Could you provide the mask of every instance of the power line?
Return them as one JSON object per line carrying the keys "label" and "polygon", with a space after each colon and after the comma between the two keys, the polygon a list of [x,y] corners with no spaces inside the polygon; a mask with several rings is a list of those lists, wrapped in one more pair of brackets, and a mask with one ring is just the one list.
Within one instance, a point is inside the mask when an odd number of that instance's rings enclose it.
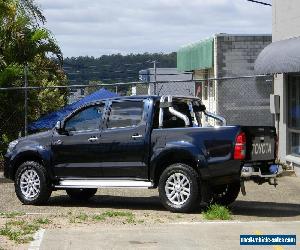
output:
{"label": "power line", "polygon": [[250,2],[256,3],[267,6],[272,6],[272,5],[268,3],[255,0],[246,0]]}

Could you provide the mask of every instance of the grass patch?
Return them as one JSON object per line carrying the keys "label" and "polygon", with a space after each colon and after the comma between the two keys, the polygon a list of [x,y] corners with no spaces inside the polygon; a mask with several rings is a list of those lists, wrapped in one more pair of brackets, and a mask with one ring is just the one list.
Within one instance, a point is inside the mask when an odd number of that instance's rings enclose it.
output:
{"label": "grass patch", "polygon": [[33,240],[33,234],[37,231],[38,231],[41,226],[47,224],[51,223],[51,221],[47,219],[46,219],[41,218],[37,219],[32,222],[28,222],[24,220],[11,220],[7,222],[6,223],[1,229],[0,227],[0,235],[7,237],[8,239],[13,241],[19,244],[23,243],[27,243]]}
{"label": "grass patch", "polygon": [[7,237],[8,239],[13,241],[19,244],[23,243],[27,243],[33,239],[31,235],[27,235],[20,229],[15,229],[10,226],[5,225],[4,227],[0,229],[0,235]]}
{"label": "grass patch", "polygon": [[131,212],[120,211],[116,211],[110,210],[112,211],[106,211],[100,214],[98,214],[90,216],[87,214],[83,213],[77,214],[79,215],[70,214],[69,221],[71,223],[81,223],[87,221],[104,221],[109,218],[125,218],[126,222],[129,223],[135,223],[135,215]]}
{"label": "grass patch", "polygon": [[52,223],[52,221],[50,219],[46,218],[39,218],[35,220],[36,223],[42,225],[47,225]]}
{"label": "grass patch", "polygon": [[134,223],[135,221],[135,217],[133,213],[132,212],[118,211],[107,211],[97,215],[95,215],[91,218],[96,221],[103,221],[107,219],[108,218],[125,217],[127,223]]}
{"label": "grass patch", "polygon": [[227,207],[216,204],[212,204],[214,205],[210,205],[207,209],[203,214],[205,219],[210,220],[230,220],[231,218],[231,213],[229,209]]}
{"label": "grass patch", "polygon": [[73,216],[71,216],[70,221],[70,223],[81,223],[88,220],[89,218],[89,216],[88,215],[84,213],[80,213],[80,214]]}
{"label": "grass patch", "polygon": [[0,217],[7,218],[14,218],[18,216],[22,216],[26,214],[22,212],[13,211],[11,212],[0,212]]}

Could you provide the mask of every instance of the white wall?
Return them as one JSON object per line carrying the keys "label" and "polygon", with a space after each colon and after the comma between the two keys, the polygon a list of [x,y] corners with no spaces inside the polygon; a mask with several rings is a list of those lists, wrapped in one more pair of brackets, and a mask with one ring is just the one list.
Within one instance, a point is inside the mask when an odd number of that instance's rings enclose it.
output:
{"label": "white wall", "polygon": [[272,35],[273,41],[277,41],[294,37],[300,36],[300,0],[273,0],[272,3],[273,8],[272,9]]}
{"label": "white wall", "polygon": [[[274,42],[300,36],[300,0],[273,0],[272,3],[272,38],[273,42]],[[286,161],[288,163],[294,163],[294,166],[300,166],[300,158],[292,156],[287,155],[288,136],[287,129],[287,74],[277,74],[274,78],[274,94],[280,95],[280,109],[279,132],[279,156],[282,161]],[[296,168],[296,171],[300,172],[300,168]]]}

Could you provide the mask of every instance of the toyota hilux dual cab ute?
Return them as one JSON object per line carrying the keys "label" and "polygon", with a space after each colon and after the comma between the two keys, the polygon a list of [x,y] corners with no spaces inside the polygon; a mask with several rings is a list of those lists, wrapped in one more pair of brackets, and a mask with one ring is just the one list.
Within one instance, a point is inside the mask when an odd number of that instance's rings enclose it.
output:
{"label": "toyota hilux dual cab ute", "polygon": [[[161,203],[172,212],[189,212],[202,202],[207,205],[212,202],[227,205],[233,202],[241,190],[245,195],[244,180],[253,180],[259,184],[272,181],[281,170],[275,163],[276,149],[276,132],[274,127],[254,126],[225,126],[226,121],[221,117],[207,112],[200,99],[191,97],[167,96],[132,96],[102,100],[83,106],[56,124],[52,130],[27,136],[10,143],[5,158],[4,176],[14,181],[16,195],[23,204],[41,204],[47,202],[52,191],[64,189],[72,199],[89,199],[95,194],[98,188],[158,188]],[[212,121],[213,126],[205,125],[208,120]]]}

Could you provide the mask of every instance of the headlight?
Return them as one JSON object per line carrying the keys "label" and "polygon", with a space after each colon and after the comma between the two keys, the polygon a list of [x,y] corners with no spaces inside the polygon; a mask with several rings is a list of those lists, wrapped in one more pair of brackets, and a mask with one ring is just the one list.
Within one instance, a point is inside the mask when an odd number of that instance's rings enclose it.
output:
{"label": "headlight", "polygon": [[17,140],[13,140],[15,141],[10,142],[8,146],[7,152],[9,153],[12,152],[15,147],[18,143],[20,141]]}

